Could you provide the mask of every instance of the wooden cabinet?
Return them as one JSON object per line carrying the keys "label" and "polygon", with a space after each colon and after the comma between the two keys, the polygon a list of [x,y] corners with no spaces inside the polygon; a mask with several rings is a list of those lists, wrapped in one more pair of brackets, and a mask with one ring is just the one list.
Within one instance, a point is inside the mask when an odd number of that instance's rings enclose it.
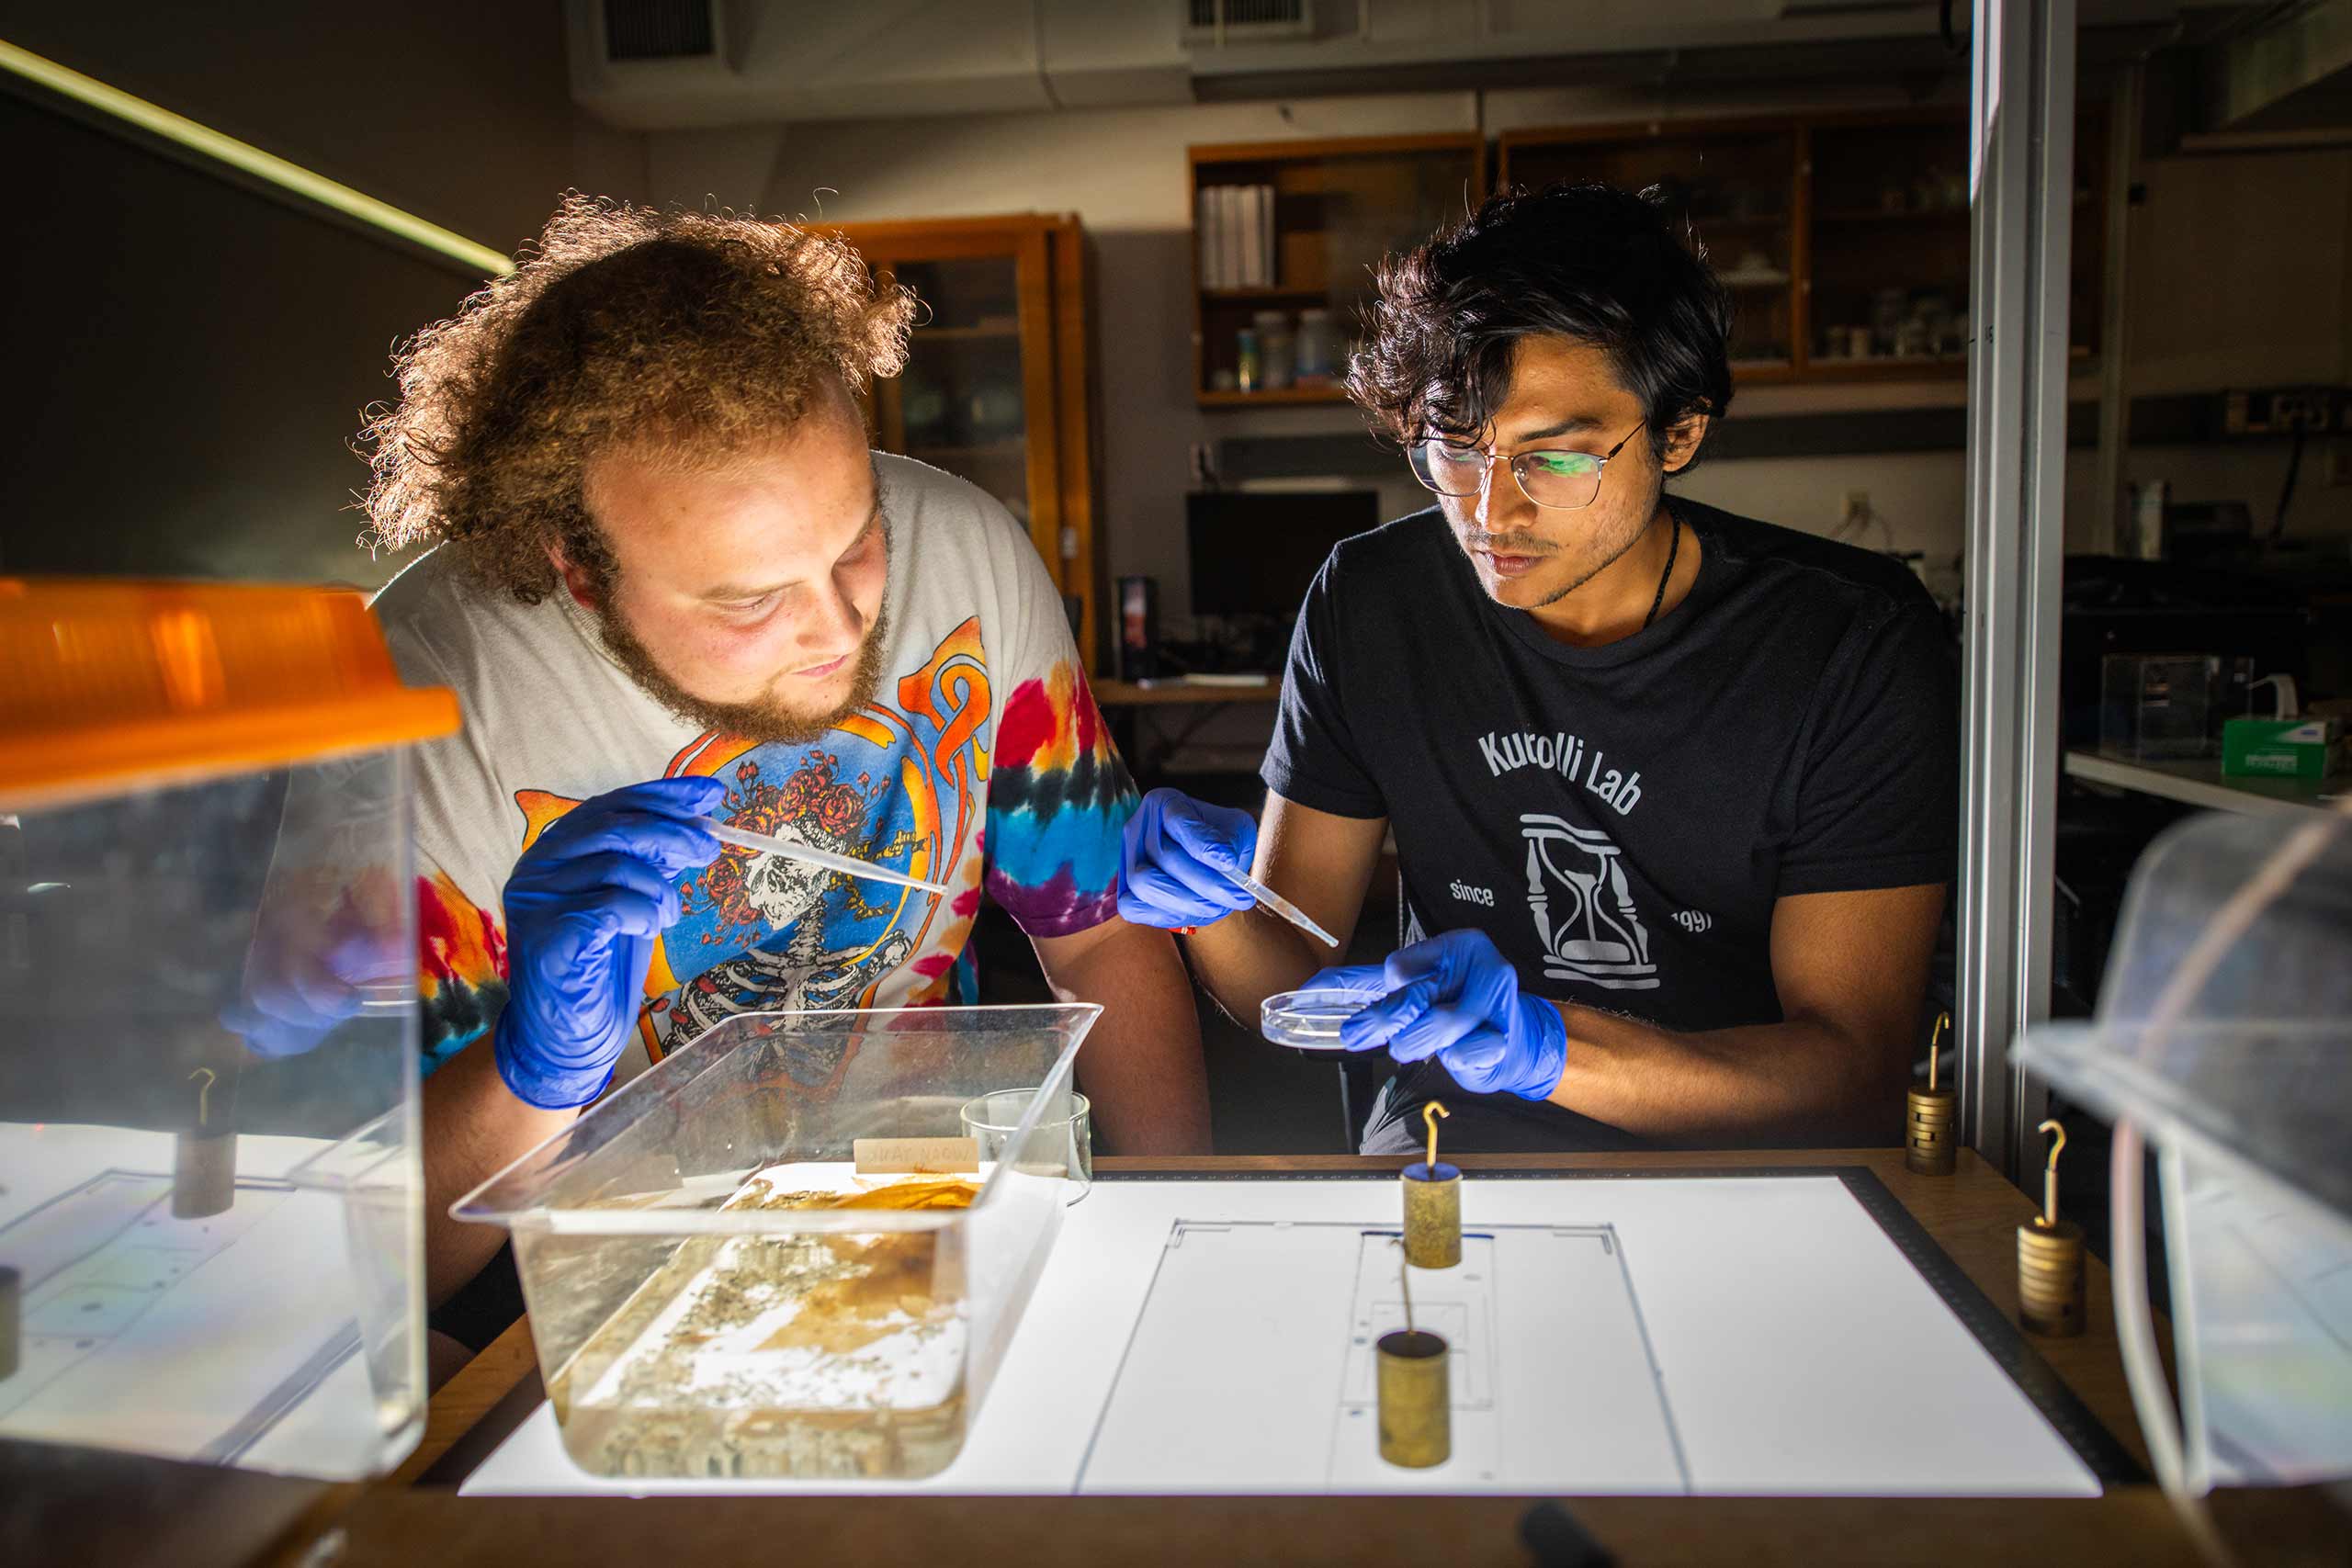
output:
{"label": "wooden cabinet", "polygon": [[[1371,269],[1385,254],[1418,243],[1483,199],[1484,146],[1476,133],[1201,145],[1189,149],[1191,209],[1196,216],[1193,242],[1193,355],[1196,398],[1204,408],[1343,402],[1339,378],[1371,288]],[[1211,287],[1212,275],[1203,265],[1202,198],[1227,189],[1272,191],[1262,284]],[[1291,334],[1286,366],[1245,388],[1239,346],[1245,331],[1261,338],[1269,331]],[[1328,333],[1329,375],[1298,377],[1300,340],[1318,330]],[[1320,322],[1303,319],[1310,310],[1322,312]]]}
{"label": "wooden cabinet", "polygon": [[1064,215],[1015,215],[1007,217],[842,225],[836,231],[856,246],[876,275],[910,288],[921,303],[903,374],[872,385],[864,403],[876,447],[911,457],[965,479],[999,499],[1024,526],[1063,595],[1081,657],[1095,665],[1097,609],[1096,472],[1085,235],[1076,218]]}
{"label": "wooden cabinet", "polygon": [[1731,292],[1735,310],[1731,350],[1736,371],[1745,380],[1785,379],[1795,367],[1805,322],[1803,287],[1808,238],[1800,171],[1803,132],[1783,118],[1707,124],[1610,125],[1504,135],[1498,148],[1499,184],[1537,190],[1561,180],[1598,181],[1633,191],[1657,186],[1677,228],[1703,241],[1710,261]]}
{"label": "wooden cabinet", "polygon": [[[1498,183],[1536,188],[1562,178],[1596,179],[1634,188],[1658,184],[1733,291],[1735,367],[1741,383],[1893,379],[1965,375],[1970,299],[1971,222],[1966,110],[1958,105],[1909,111],[1663,122],[1510,132],[1498,140]],[[2104,255],[2104,118],[2092,108],[2077,122],[2071,299],[2072,351],[2079,362],[2096,354],[2101,315]]]}

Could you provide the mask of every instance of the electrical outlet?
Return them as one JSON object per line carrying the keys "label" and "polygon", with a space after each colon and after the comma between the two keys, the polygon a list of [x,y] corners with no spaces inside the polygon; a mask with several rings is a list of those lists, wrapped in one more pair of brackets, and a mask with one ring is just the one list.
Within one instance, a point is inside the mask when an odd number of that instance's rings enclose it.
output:
{"label": "electrical outlet", "polygon": [[2324,433],[2352,425],[2352,389],[2324,385],[2265,389],[2231,389],[2222,395],[2222,431],[2227,435],[2278,435],[2295,432]]}

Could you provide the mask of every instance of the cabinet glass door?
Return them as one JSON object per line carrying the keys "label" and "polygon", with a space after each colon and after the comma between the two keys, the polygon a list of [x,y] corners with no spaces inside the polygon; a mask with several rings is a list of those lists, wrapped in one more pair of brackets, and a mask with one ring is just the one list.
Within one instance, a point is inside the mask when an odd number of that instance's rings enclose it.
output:
{"label": "cabinet glass door", "polygon": [[1003,503],[1026,527],[1031,516],[1029,458],[1030,412],[1025,394],[1017,258],[1011,255],[899,260],[888,269],[922,302],[910,337],[908,367],[899,378],[876,384],[875,399],[880,445],[967,479]]}

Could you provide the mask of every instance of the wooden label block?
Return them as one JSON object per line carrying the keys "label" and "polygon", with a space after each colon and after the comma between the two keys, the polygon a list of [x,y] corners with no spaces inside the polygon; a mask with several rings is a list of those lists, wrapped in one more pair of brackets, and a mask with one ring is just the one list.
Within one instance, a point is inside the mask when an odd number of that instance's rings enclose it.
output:
{"label": "wooden label block", "polygon": [[856,1174],[934,1174],[978,1173],[979,1156],[976,1141],[969,1137],[927,1137],[923,1138],[865,1138],[854,1140],[853,1152]]}

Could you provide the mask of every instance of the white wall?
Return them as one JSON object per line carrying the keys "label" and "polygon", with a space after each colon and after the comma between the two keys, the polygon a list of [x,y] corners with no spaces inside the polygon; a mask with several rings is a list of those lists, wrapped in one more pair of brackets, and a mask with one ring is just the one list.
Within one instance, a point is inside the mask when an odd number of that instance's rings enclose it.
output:
{"label": "white wall", "polygon": [[[2140,171],[2147,199],[2130,215],[2126,374],[2132,396],[2211,391],[2232,387],[2352,382],[2352,150],[2171,158],[2145,164]],[[2166,481],[2175,501],[2244,500],[2253,507],[2258,533],[2269,524],[2290,457],[2286,443],[2268,441],[2191,446],[2133,446],[2125,457],[2126,482]],[[2352,456],[2352,436],[2306,451],[2287,530],[2299,536],[2352,533],[2352,484],[2329,484],[2332,455]],[[2086,455],[2079,455],[2069,474],[2069,542],[2086,540],[2099,502]]]}

